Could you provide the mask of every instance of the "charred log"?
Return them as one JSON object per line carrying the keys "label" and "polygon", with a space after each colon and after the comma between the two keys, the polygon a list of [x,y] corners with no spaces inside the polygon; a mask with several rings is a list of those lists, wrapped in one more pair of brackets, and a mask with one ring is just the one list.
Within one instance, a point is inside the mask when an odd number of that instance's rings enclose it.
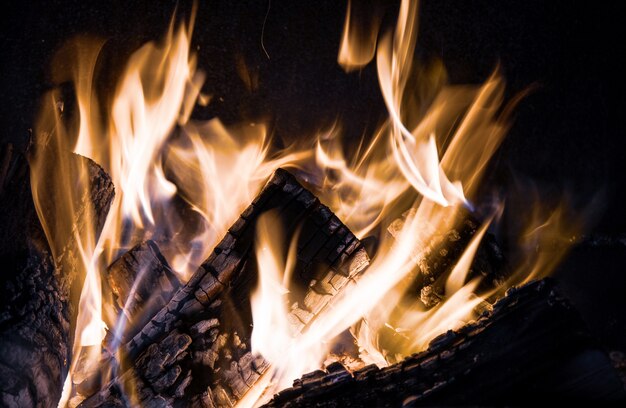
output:
{"label": "charred log", "polygon": [[[416,239],[416,244],[412,257],[415,267],[400,284],[404,291],[403,297],[399,300],[395,308],[387,317],[384,325],[376,328],[377,334],[376,339],[378,349],[389,364],[399,362],[397,358],[407,352],[407,338],[399,335],[395,328],[403,326],[402,319],[406,310],[422,310],[435,308],[451,294],[445,292],[446,281],[478,232],[480,224],[474,216],[463,208],[448,207],[441,210],[434,219],[422,220]],[[493,234],[486,233],[482,238],[476,250],[467,274],[466,281],[479,279],[480,283],[475,290],[477,294],[498,293],[497,289],[502,288],[508,274],[506,260]],[[391,224],[387,230],[396,240],[408,217],[415,215],[415,210],[409,210]],[[492,302],[496,300],[496,296],[492,296],[475,308],[475,313],[481,313],[483,308],[489,310]],[[363,319],[352,328],[357,334],[363,324],[368,325],[367,320]]]}
{"label": "charred log", "polygon": [[[0,151],[0,241],[1,284],[3,296],[0,302],[0,399],[3,406],[54,406],[60,397],[64,380],[71,358],[71,325],[72,313],[70,301],[70,290],[77,277],[70,270],[61,270],[56,265],[33,203],[28,162],[24,155],[15,151],[11,145],[3,145]],[[79,162],[87,166],[89,179],[92,190],[86,193],[80,205],[89,206],[96,216],[94,221],[96,232],[101,229],[114,193],[113,186],[109,177],[100,167],[88,159],[68,153],[64,160]],[[70,243],[60,256],[73,257]]]}
{"label": "charred log", "polygon": [[509,290],[506,296],[495,304],[492,312],[456,331],[450,331],[433,340],[427,350],[412,356],[400,363],[381,369],[371,365],[352,373],[335,363],[325,371],[319,370],[294,381],[293,387],[276,394],[266,407],[346,407],[369,406],[391,407],[469,405],[514,405],[539,404],[551,401],[593,401],[616,402],[626,398],[623,385],[605,353],[599,349],[589,336],[578,315],[566,300],[559,295],[551,281],[543,280]]}
{"label": "charred log", "polygon": [[167,304],[174,294],[182,285],[161,253],[156,243],[152,241],[146,241],[132,248],[118,259],[108,268],[107,281],[112,292],[119,312],[124,314],[128,322],[121,336],[124,342],[130,340],[150,319],[157,312]]}
{"label": "charred log", "polygon": [[211,255],[191,278],[122,350],[130,365],[114,378],[98,393],[82,403],[84,407],[108,406],[118,403],[122,395],[132,395],[137,400],[123,402],[130,405],[137,403],[147,406],[156,406],[162,403],[185,406],[232,406],[245,394],[268,367],[266,362],[253,356],[250,347],[251,322],[250,294],[257,282],[257,265],[253,252],[256,224],[260,214],[275,210],[290,236],[298,229],[297,259],[290,297],[291,319],[296,327],[304,328],[318,312],[329,304],[334,295],[356,279],[368,264],[369,259],[361,243],[336,216],[287,172],[279,169],[251,204],[233,225]]}
{"label": "charred log", "polygon": [[[448,215],[449,221],[441,223],[449,226],[440,231],[426,220],[422,233],[426,240],[418,240],[418,248],[413,257],[416,264],[416,271],[406,279],[411,281],[407,295],[410,299],[419,299],[426,308],[432,308],[441,302],[445,297],[444,289],[445,281],[472,239],[476,234],[480,224],[474,216],[465,210],[451,207]],[[492,234],[487,233],[482,239],[468,272],[468,280],[478,277],[482,278],[479,290],[500,287],[505,280],[507,275],[507,267],[503,252]],[[388,231],[393,237],[397,237],[405,222],[407,216],[414,215],[412,211],[408,211],[401,217],[390,224]]]}

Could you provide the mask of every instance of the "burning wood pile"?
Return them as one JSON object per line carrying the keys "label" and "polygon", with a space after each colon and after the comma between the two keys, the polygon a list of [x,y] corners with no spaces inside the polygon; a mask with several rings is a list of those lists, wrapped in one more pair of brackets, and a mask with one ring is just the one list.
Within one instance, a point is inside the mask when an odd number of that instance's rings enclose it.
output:
{"label": "burning wood pile", "polygon": [[[67,112],[58,89],[48,94],[27,157],[5,145],[0,156],[0,257],[4,269],[0,339],[0,397],[6,406],[152,407],[313,406],[396,406],[533,403],[552,398],[614,401],[624,397],[624,387],[606,354],[596,345],[572,307],[547,276],[579,227],[561,222],[565,213],[555,208],[528,221],[519,232],[521,256],[508,258],[492,233],[503,212],[502,204],[487,205],[478,193],[478,182],[505,133],[508,109],[502,108],[503,86],[497,72],[481,88],[448,88],[437,69],[416,79],[411,71],[417,6],[403,1],[395,29],[377,41],[361,40],[348,15],[338,61],[348,72],[366,64],[376,55],[381,89],[390,117],[368,143],[353,150],[354,158],[348,161],[336,128],[324,133],[312,144],[276,150],[259,124],[229,129],[216,119],[205,123],[191,119],[192,107],[209,103],[209,97],[200,93],[202,78],[190,49],[190,30],[171,28],[162,46],[147,44],[131,57],[109,105],[99,105],[95,69],[101,44],[72,43],[60,54],[75,65],[76,108]],[[409,80],[423,81],[426,96],[409,95]],[[548,253],[535,249],[556,242]]]}
{"label": "burning wood pile", "polygon": [[[73,379],[77,392],[87,396],[80,407],[127,406],[132,395],[143,406],[233,406],[240,402],[270,368],[270,363],[251,351],[251,324],[250,295],[257,283],[257,264],[253,251],[260,216],[274,210],[291,229],[299,229],[294,280],[302,286],[301,296],[290,296],[289,322],[301,332],[347,286],[356,284],[370,262],[364,246],[338,218],[288,172],[279,169],[189,281],[183,286],[152,240],[131,248],[108,268],[107,278],[120,311],[125,309],[134,323],[114,337],[111,331],[103,344],[101,361],[84,376]],[[441,334],[430,343],[428,349],[384,369],[371,364],[352,372],[338,360],[295,381],[292,387],[277,393],[267,406],[317,406],[321,404],[406,406],[474,403],[491,404],[538,401],[547,396],[566,398],[617,398],[623,388],[608,359],[589,336],[573,308],[556,291],[552,282],[543,280],[511,291],[493,306],[484,302],[480,319],[457,330]],[[17,244],[16,274],[13,298],[25,303],[6,307],[15,324],[3,339],[3,356],[14,361],[3,370],[5,402],[16,405],[45,404],[58,396],[61,373],[57,363],[68,354],[68,316],[43,313],[69,310],[69,276],[53,273],[53,263],[42,235],[30,197],[28,175],[24,159],[5,146],[3,158],[3,214],[16,214],[8,208],[21,208],[20,221],[28,220],[29,229],[16,228],[10,237],[3,237],[3,248],[10,248],[9,241]],[[89,166],[94,189],[85,202],[99,212],[106,212],[113,196],[113,188],[104,171],[86,159],[70,155],[66,158]],[[480,255],[473,260],[472,273],[484,275],[495,283],[502,272],[501,253],[493,242],[484,241]],[[453,252],[457,242],[476,234],[476,223],[465,221],[462,229],[449,231],[446,246]],[[443,260],[440,252],[434,251],[423,261],[431,265],[430,276],[440,276],[455,262]],[[136,279],[143,267],[151,272],[142,280]],[[422,294],[418,301],[430,304],[431,298]],[[51,336],[37,335],[42,326]],[[119,356],[124,355],[124,364],[117,366]]]}

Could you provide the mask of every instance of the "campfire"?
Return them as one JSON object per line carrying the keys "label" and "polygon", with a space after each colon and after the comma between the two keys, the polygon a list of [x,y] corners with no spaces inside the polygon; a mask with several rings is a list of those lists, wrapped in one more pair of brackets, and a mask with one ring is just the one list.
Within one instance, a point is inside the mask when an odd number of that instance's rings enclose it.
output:
{"label": "campfire", "polygon": [[[173,20],[161,39],[141,45],[118,69],[113,86],[101,87],[103,42],[80,37],[65,44],[53,62],[52,77],[58,86],[46,93],[26,156],[5,144],[0,157],[0,200],[3,252],[16,283],[11,285],[2,338],[2,402],[9,406],[101,407],[108,406],[189,406],[198,407],[491,405],[533,403],[547,398],[616,400],[624,397],[624,387],[605,352],[597,346],[574,309],[548,276],[584,231],[587,221],[585,211],[573,211],[565,200],[537,200],[512,222],[503,216],[512,197],[542,196],[529,187],[498,195],[481,183],[511,123],[511,114],[524,94],[505,98],[505,81],[498,67],[481,85],[449,85],[441,62],[416,60],[418,4],[403,0],[390,26],[373,10],[365,25],[349,3],[336,61],[349,76],[374,63],[386,113],[385,121],[356,143],[343,135],[350,122],[318,128],[316,137],[288,143],[275,137],[266,123],[198,118],[197,113],[215,101],[202,88],[206,76],[192,47],[194,17]],[[258,81],[254,72],[242,62],[237,68],[243,83],[252,92]],[[505,249],[499,237],[508,236]]]}

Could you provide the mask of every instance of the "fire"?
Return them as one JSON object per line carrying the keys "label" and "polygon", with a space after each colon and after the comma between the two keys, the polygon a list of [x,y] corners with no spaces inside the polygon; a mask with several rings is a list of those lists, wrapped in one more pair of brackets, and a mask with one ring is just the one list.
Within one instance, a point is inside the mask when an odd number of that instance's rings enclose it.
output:
{"label": "fire", "polygon": [[[73,377],[82,373],[77,361],[98,362],[100,345],[109,329],[116,335],[124,330],[127,314],[117,315],[100,281],[107,267],[126,250],[147,239],[158,240],[169,263],[184,282],[205,258],[277,167],[297,168],[317,190],[319,196],[359,238],[375,236],[380,245],[367,271],[359,281],[347,288],[300,333],[289,324],[285,296],[296,253],[295,240],[283,254],[278,218],[266,213],[257,224],[256,253],[260,283],[251,298],[254,325],[251,347],[271,363],[271,369],[240,404],[253,406],[289,384],[295,377],[321,367],[335,336],[350,329],[359,343],[361,360],[385,365],[425,348],[432,337],[474,318],[476,308],[495,292],[479,293],[479,279],[468,279],[471,264],[480,243],[500,209],[488,215],[445,280],[443,301],[431,309],[401,302],[436,234],[453,228],[473,206],[481,176],[508,129],[508,109],[503,109],[504,84],[497,70],[482,86],[447,86],[441,63],[415,67],[413,60],[417,29],[417,2],[402,1],[395,31],[378,36],[379,21],[371,32],[362,32],[348,12],[338,62],[351,71],[376,58],[380,88],[390,117],[351,159],[344,157],[340,125],[321,131],[314,143],[276,151],[263,123],[226,127],[217,118],[203,123],[190,118],[194,104],[205,105],[209,97],[200,93],[204,77],[190,48],[192,27],[172,25],[161,43],[146,43],[129,58],[112,95],[99,94],[94,74],[102,42],[73,41],[62,53],[73,62],[72,78],[77,98],[78,120],[70,121],[59,107],[60,93],[54,90],[45,99],[36,131],[38,145],[32,164],[32,191],[41,220],[54,253],[71,241],[76,243],[76,261],[55,258],[63,273],[74,273],[84,281],[79,304],[72,363],[65,395],[69,396]],[[73,168],[56,158],[67,150],[92,158],[110,174],[118,190],[99,236],[93,226],[94,213],[76,214],[77,203],[88,189],[86,168]],[[520,242],[524,247],[563,234],[557,211],[547,220],[538,213]],[[539,255],[525,259],[507,286],[548,273],[557,260]],[[381,331],[390,329],[396,337],[389,351],[381,348]],[[409,209],[405,219],[391,237],[387,227]],[[193,211],[183,216],[179,210],[182,201]],[[56,78],[61,83],[68,74],[60,71]],[[419,93],[410,84],[419,83]]]}
{"label": "fire", "polygon": [[[357,23],[353,23],[355,11],[359,9],[349,0],[346,15],[338,57],[338,63],[348,72],[361,68],[368,64],[373,58],[375,54],[378,33],[381,22],[381,16],[373,10],[372,4],[366,6],[370,15],[366,16],[361,16]],[[364,24],[363,19],[368,19],[369,24]]]}

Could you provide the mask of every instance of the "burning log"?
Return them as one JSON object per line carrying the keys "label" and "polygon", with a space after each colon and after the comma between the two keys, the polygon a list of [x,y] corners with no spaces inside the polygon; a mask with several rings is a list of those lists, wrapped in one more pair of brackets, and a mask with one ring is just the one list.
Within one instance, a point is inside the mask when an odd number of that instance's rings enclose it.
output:
{"label": "burning log", "polygon": [[147,323],[152,316],[167,304],[176,291],[180,288],[181,284],[177,277],[160,251],[156,243],[152,241],[147,241],[134,247],[123,255],[108,268],[107,280],[114,296],[118,310],[126,314],[129,320],[129,326],[123,332],[122,341],[128,341]]}
{"label": "burning log", "polygon": [[580,319],[567,300],[559,295],[552,281],[543,279],[508,291],[507,295],[495,304],[492,312],[486,313],[478,320],[456,331],[450,331],[433,340],[426,351],[416,354],[397,364],[380,369],[372,365],[351,373],[336,362],[324,371],[319,370],[294,381],[293,387],[279,393],[265,406],[269,407],[368,406],[395,407],[423,406],[536,404],[558,398],[562,400],[588,400],[614,402],[626,398],[624,388],[605,353],[601,351],[589,336]]}
{"label": "burning log", "polygon": [[[399,286],[403,292],[402,296],[384,318],[374,318],[373,322],[366,315],[351,330],[358,339],[362,332],[375,332],[376,349],[387,363],[396,363],[407,354],[422,349],[416,344],[411,342],[413,337],[402,335],[402,331],[410,330],[403,319],[406,311],[434,311],[447,300],[454,296],[454,292],[446,291],[447,284],[457,266],[461,264],[461,269],[468,268],[461,285],[478,279],[479,283],[475,289],[476,293],[487,298],[474,308],[474,313],[480,314],[482,309],[489,310],[492,306],[490,302],[495,301],[498,288],[502,288],[508,274],[508,267],[503,253],[493,235],[486,232],[475,217],[462,207],[448,207],[439,209],[435,217],[421,218],[416,244],[411,255],[415,267],[403,280]],[[398,239],[408,217],[416,217],[415,210],[409,210],[389,225],[387,231],[393,238]]]}
{"label": "burning log", "polygon": [[[451,207],[451,219],[458,218],[461,222],[453,222],[449,228],[440,229],[435,225],[429,225],[428,219],[423,227],[428,240],[420,243],[420,252],[415,254],[413,258],[417,266],[417,272],[407,277],[412,281],[407,295],[417,298],[428,308],[436,306],[445,297],[444,290],[444,282],[479,229],[479,222],[469,213],[461,208],[462,214],[456,214],[457,210]],[[480,276],[482,280],[481,288],[493,288],[501,286],[507,274],[506,262],[502,252],[495,238],[492,234],[487,233],[480,242],[468,274],[468,280]],[[388,228],[389,233],[396,239],[404,224],[407,216],[415,214],[410,211],[403,214],[402,218],[395,220]]]}
{"label": "burning log", "polygon": [[[0,260],[2,266],[2,299],[0,305],[0,398],[3,406],[51,406],[56,404],[60,397],[64,379],[71,357],[71,336],[70,329],[73,316],[70,301],[70,292],[78,277],[70,270],[62,270],[55,264],[50,247],[35,208],[32,195],[29,168],[26,158],[10,145],[3,145],[0,150]],[[108,175],[97,165],[89,159],[68,153],[63,159],[87,166],[91,189],[79,204],[84,207],[89,206],[95,215],[95,231],[100,232],[114,194],[114,188]],[[77,256],[74,247],[68,242],[59,256],[70,258]],[[75,220],[76,228],[86,227]],[[85,210],[77,207],[77,215]]]}
{"label": "burning log", "polygon": [[231,406],[241,399],[268,367],[266,362],[253,356],[250,347],[251,321],[250,294],[257,282],[257,265],[253,252],[256,224],[260,215],[269,211],[277,212],[291,237],[298,229],[297,258],[293,279],[295,286],[289,296],[291,308],[290,318],[295,327],[304,328],[320,310],[327,306],[334,295],[356,278],[368,266],[369,259],[361,243],[335,215],[286,171],[279,169],[252,203],[241,215],[209,257],[192,277],[152,319],[121,350],[129,360],[133,369],[123,370],[99,392],[82,403],[83,408],[113,405],[120,401],[121,395],[134,395],[142,405],[151,406],[163,403],[199,406]]}

